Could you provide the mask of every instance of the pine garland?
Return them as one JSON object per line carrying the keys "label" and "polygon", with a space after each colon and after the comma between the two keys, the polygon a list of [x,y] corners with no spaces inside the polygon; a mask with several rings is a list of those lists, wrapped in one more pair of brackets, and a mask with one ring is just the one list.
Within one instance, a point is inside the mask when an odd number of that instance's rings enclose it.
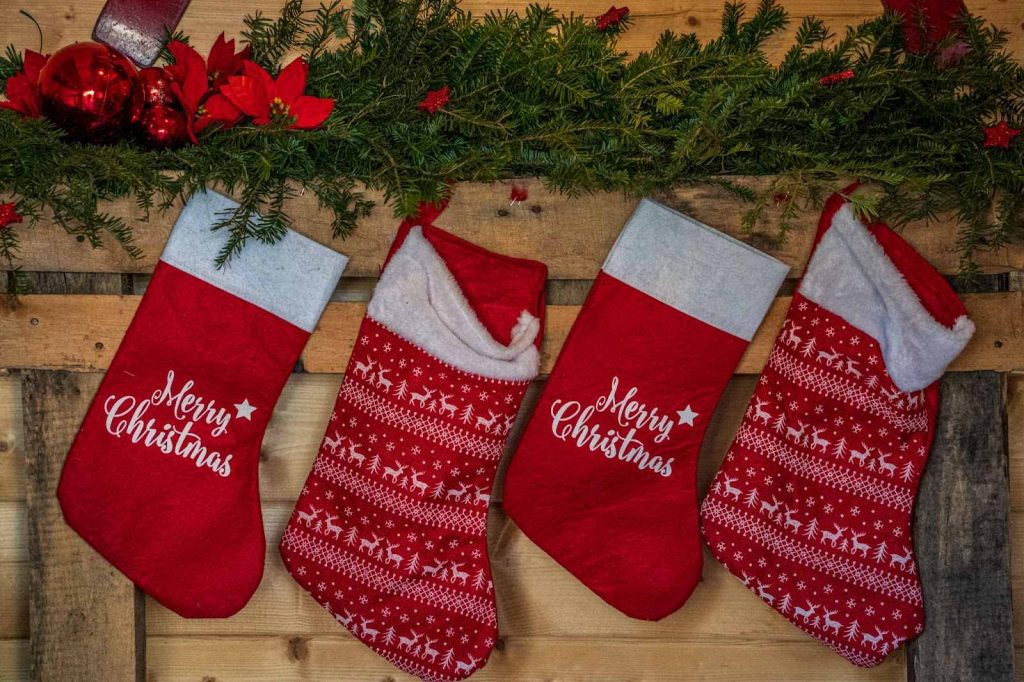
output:
{"label": "pine garland", "polygon": [[[629,23],[601,32],[590,20],[531,5],[522,16],[509,11],[475,18],[459,9],[458,0],[355,0],[350,10],[334,3],[306,12],[299,0],[287,0],[280,17],[248,16],[244,35],[258,63],[276,73],[285,55],[299,49],[310,63],[309,94],[336,99],[335,110],[322,129],[310,131],[248,126],[204,131],[199,144],[170,151],[148,151],[131,140],[102,147],[67,142],[52,124],[0,111],[0,195],[16,195],[28,228],[43,217],[97,247],[111,238],[135,255],[132,226],[97,209],[99,201],[132,197],[141,207],[162,209],[206,186],[219,185],[239,198],[242,206],[216,226],[231,233],[220,263],[238,253],[249,239],[274,243],[290,224],[285,201],[300,191],[311,191],[332,214],[334,235],[346,236],[372,207],[363,189],[381,190],[398,215],[412,214],[419,202],[441,199],[451,182],[541,175],[551,188],[572,194],[614,189],[638,196],[684,183],[721,183],[752,203],[744,225],[754,230],[774,198],[785,196],[788,219],[849,177],[859,177],[881,188],[874,201],[861,205],[895,225],[949,211],[958,218],[963,271],[972,274],[974,253],[1024,237],[1024,143],[1007,150],[983,148],[982,128],[1002,119],[1019,128],[1024,120],[1024,71],[1004,50],[1008,35],[970,16],[961,37],[971,48],[959,63],[944,66],[936,55],[905,52],[899,17],[885,14],[835,36],[816,18],[805,18],[781,64],[770,64],[764,45],[788,24],[786,12],[771,0],[763,0],[749,19],[740,3],[725,6],[720,37],[702,45],[694,35],[663,34],[654,48],[631,59],[617,49],[616,37]],[[416,107],[428,90],[450,85],[451,101],[433,116]],[[774,175],[770,188],[758,194],[729,181],[730,176]],[[15,225],[0,231],[0,256],[14,262],[19,242]],[[20,56],[12,48],[0,60],[0,79],[20,69]],[[822,86],[821,77],[852,69],[854,77]]]}

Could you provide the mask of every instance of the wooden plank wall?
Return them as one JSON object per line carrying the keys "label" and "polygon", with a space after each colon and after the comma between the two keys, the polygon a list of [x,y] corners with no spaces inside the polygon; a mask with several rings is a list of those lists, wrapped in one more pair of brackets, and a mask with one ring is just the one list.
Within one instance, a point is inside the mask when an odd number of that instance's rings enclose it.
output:
{"label": "wooden plank wall", "polygon": [[[220,680],[405,679],[345,632],[288,577],[273,549],[314,456],[331,408],[357,320],[394,226],[389,210],[377,210],[341,248],[353,258],[343,284],[304,356],[305,372],[291,376],[262,446],[261,484],[269,549],[264,582],[248,607],[231,619],[188,621],[145,599],[144,612],[135,608],[141,596],[63,529],[52,505],[52,475],[103,368],[111,359],[177,211],[159,217],[139,231],[146,257],[134,262],[115,250],[94,251],[44,226],[25,239],[24,269],[55,273],[35,276],[40,295],[25,298],[21,309],[0,311],[0,679],[85,679]],[[987,622],[1007,614],[1005,602],[974,610],[970,621],[986,639],[982,662],[967,660],[968,670],[935,666],[963,664],[965,643],[949,623],[976,596],[971,588],[998,595],[950,561],[950,548],[918,546],[929,558],[929,639],[872,670],[858,670],[808,638],[755,599],[708,556],[702,586],[682,610],[657,624],[630,620],[605,605],[529,542],[502,512],[499,483],[489,523],[502,640],[489,664],[475,679],[662,680],[696,679],[883,680],[984,679],[1007,679],[1008,628]],[[1007,549],[990,536],[1008,535],[1012,586],[1019,596],[1024,585],[1024,297],[1024,247],[983,255],[986,272],[1016,272],[998,292],[967,297],[980,333],[954,369],[984,371],[952,375],[946,382],[949,433],[941,435],[924,489],[934,488],[918,519],[938,543],[985,562],[994,581],[1006,580]],[[527,204],[508,209],[508,186],[461,185],[440,224],[491,248],[546,260],[553,279],[552,311],[544,364],[549,366],[604,255],[635,202],[610,194],[573,200],[548,193],[532,180]],[[44,52],[88,37],[103,0],[0,2],[0,42],[39,49],[37,33],[18,10],[28,9],[42,25]],[[787,301],[781,297],[719,404],[701,455],[700,482],[705,489],[739,421]],[[715,35],[721,0],[649,0],[632,8],[637,25],[622,40],[625,50],[649,48],[663,28]],[[237,33],[245,11],[276,12],[280,0],[194,0],[181,26],[204,51],[221,29]],[[714,226],[736,233],[742,206],[715,189],[687,188],[656,197]],[[812,11],[838,29],[878,12],[875,0],[824,3],[792,0],[785,4],[797,18]],[[957,268],[952,230],[916,225],[906,231],[911,242],[946,274]],[[972,9],[1011,31],[1011,51],[1024,59],[1024,5],[1009,0],[970,2]],[[804,217],[791,240],[771,251],[801,273],[816,216]],[[326,223],[308,198],[293,206],[300,230],[326,242]],[[594,15],[607,9],[607,0],[561,0],[562,10]],[[1017,671],[1024,671],[1024,607],[1014,611]],[[98,277],[131,280],[130,288],[96,286],[92,276],[68,277],[60,272],[108,273]],[[526,5],[505,0],[466,0],[473,11]],[[87,587],[103,590],[98,612],[76,601]],[[953,525],[944,505],[974,514]],[[65,602],[48,585],[74,585]],[[974,523],[987,524],[966,552]],[[537,382],[524,409],[525,415],[543,384]],[[124,203],[110,208],[130,217],[133,209]],[[956,429],[971,417],[972,432]],[[1007,430],[984,428],[993,419]],[[60,639],[86,643],[69,649]]]}

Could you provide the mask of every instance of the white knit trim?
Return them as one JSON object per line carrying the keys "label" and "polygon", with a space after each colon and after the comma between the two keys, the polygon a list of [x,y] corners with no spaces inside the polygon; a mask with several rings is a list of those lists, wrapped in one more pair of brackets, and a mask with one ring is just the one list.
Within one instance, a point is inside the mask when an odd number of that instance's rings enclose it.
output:
{"label": "white knit trim", "polygon": [[602,268],[605,273],[681,312],[749,342],[761,323],[788,271],[788,266],[748,245],[655,201],[643,199],[621,232]]}
{"label": "white knit trim", "polygon": [[836,214],[814,253],[800,288],[801,294],[842,318],[876,340],[881,348],[887,371],[897,387],[906,392],[920,390],[938,379],[967,343],[975,331],[974,324],[965,316],[958,317],[952,329],[938,322],[925,307],[876,239],[857,217],[851,205],[847,203]]}
{"label": "white knit trim", "polygon": [[418,227],[413,227],[382,273],[368,307],[368,316],[437,358],[467,372],[494,379],[507,380],[527,380],[537,376],[539,365],[539,353],[534,343],[540,328],[540,321],[526,310],[522,311],[512,330],[511,343],[506,346],[494,339],[476,315],[445,263]]}
{"label": "white knit trim", "polygon": [[213,191],[202,191],[192,196],[182,209],[171,233],[160,260],[193,276],[265,310],[308,332],[312,332],[333,292],[348,260],[345,256],[290,229],[275,245],[251,240],[244,250],[229,263],[218,269],[214,261],[230,236],[225,230],[212,231],[211,227],[228,212],[238,208],[238,202]]}

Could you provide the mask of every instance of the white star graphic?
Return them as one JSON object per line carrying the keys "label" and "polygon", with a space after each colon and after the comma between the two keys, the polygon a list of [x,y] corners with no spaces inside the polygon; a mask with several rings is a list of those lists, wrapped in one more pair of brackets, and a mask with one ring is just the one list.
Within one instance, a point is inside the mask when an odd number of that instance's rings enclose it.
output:
{"label": "white star graphic", "polygon": [[253,406],[245,399],[242,403],[234,404],[236,411],[236,418],[243,419],[241,418],[251,421],[251,415],[257,408]]}
{"label": "white star graphic", "polygon": [[700,414],[693,411],[690,405],[687,405],[683,410],[677,411],[678,417],[678,424],[685,424],[690,426],[694,426],[694,419]]}

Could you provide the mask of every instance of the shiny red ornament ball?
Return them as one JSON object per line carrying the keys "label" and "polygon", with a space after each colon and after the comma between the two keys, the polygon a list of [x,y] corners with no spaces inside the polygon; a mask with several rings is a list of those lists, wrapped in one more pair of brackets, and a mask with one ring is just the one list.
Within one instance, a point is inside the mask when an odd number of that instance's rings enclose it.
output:
{"label": "shiny red ornament ball", "polygon": [[187,120],[184,113],[172,107],[160,104],[156,104],[145,108],[138,123],[139,133],[144,144],[151,148],[162,149],[178,147],[188,140]]}
{"label": "shiny red ornament ball", "polygon": [[39,88],[44,115],[64,131],[71,139],[84,142],[109,142],[125,134],[137,92],[136,85],[137,71],[129,60],[112,48],[96,43],[84,42],[68,46],[55,53],[44,66],[39,76]]}
{"label": "shiny red ornament ball", "polygon": [[177,101],[171,90],[172,80],[163,68],[149,67],[140,70],[137,75],[138,93],[133,102],[133,107],[130,118],[133,123],[141,120],[143,113],[148,107],[157,105],[170,106],[176,106]]}

